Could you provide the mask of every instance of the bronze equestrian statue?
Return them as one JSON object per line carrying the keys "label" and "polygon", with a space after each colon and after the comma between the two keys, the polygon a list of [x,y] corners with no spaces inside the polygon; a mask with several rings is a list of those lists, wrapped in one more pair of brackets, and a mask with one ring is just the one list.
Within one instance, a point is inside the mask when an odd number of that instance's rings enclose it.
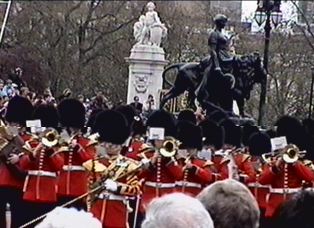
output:
{"label": "bronze equestrian statue", "polygon": [[[210,55],[204,59],[199,63],[180,63],[174,64],[166,68],[163,73],[164,82],[172,87],[165,95],[161,101],[160,106],[163,107],[167,101],[180,95],[185,91],[189,91],[189,104],[191,108],[195,107],[194,101],[196,97],[200,105],[204,107],[204,104],[210,102],[220,107],[232,115],[233,113],[233,99],[237,102],[241,116],[244,116],[244,101],[249,99],[251,91],[255,83],[260,83],[266,79],[266,72],[262,65],[261,59],[258,53],[241,56],[234,56],[230,54],[228,49],[230,40],[222,34],[222,30],[225,26],[227,22],[227,18],[223,15],[218,14],[214,19],[216,26],[214,30],[210,33],[208,43],[210,47]],[[173,85],[166,79],[166,73],[172,69],[177,69],[177,74]]]}

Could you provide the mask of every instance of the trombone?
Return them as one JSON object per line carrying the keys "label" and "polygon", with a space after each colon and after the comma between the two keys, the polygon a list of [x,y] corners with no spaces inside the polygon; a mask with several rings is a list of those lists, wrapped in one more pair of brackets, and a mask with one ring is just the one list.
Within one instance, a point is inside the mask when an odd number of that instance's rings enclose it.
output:
{"label": "trombone", "polygon": [[179,149],[180,142],[174,138],[172,137],[167,137],[165,141],[163,143],[162,148],[160,148],[159,152],[162,157],[169,158],[174,157],[177,153]]}

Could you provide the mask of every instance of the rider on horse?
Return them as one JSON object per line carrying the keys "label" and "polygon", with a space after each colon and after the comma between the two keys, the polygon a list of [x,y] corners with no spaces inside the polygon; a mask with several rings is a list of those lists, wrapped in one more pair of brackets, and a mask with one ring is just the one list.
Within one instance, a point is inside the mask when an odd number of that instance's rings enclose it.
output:
{"label": "rider on horse", "polygon": [[[208,43],[210,50],[210,56],[205,58],[201,62],[201,66],[205,72],[205,76],[200,84],[197,96],[202,100],[206,100],[210,94],[203,94],[207,79],[217,83],[216,88],[221,88],[219,89],[222,93],[221,89],[225,91],[223,93],[228,100],[227,103],[231,103],[228,106],[232,107],[232,102],[231,93],[228,97],[228,92],[230,93],[235,83],[235,79],[232,73],[232,65],[234,61],[235,56],[232,55],[230,51],[230,46],[231,38],[229,38],[222,32],[227,23],[228,19],[225,15],[219,14],[214,17],[215,29],[209,34]],[[214,67],[215,74],[211,74],[207,73]],[[212,77],[209,79],[208,77]]]}

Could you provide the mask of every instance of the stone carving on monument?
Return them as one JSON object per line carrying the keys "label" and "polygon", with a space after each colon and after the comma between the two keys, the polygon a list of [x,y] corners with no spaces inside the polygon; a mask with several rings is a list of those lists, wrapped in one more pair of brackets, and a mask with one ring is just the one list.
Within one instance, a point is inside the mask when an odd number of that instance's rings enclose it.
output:
{"label": "stone carving on monument", "polygon": [[145,15],[141,15],[138,22],[135,23],[134,28],[134,36],[137,42],[136,44],[153,45],[160,46],[162,39],[166,37],[167,33],[167,29],[165,25],[161,22],[157,12],[155,10],[155,5],[152,1],[147,4],[147,10],[148,10]]}
{"label": "stone carving on monument", "polygon": [[161,45],[162,40],[167,36],[167,27],[161,22],[157,12],[155,10],[156,6],[153,2],[149,2],[146,6],[147,10],[145,14],[140,16],[138,21],[133,25],[133,34],[135,39],[135,43],[132,49],[129,57],[125,58],[129,65],[129,72],[128,93],[127,102],[129,103],[133,101],[134,96],[139,96],[140,102],[144,102],[149,94],[152,94],[155,98],[158,97],[162,89],[162,74],[164,67],[169,62],[165,60],[165,53]]}

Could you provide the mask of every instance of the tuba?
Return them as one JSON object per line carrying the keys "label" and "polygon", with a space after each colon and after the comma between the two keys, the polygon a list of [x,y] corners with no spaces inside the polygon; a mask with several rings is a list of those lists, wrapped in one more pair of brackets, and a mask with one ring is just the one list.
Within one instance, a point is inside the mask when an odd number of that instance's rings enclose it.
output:
{"label": "tuba", "polygon": [[160,152],[161,156],[162,156],[166,158],[170,158],[175,156],[179,148],[180,143],[179,142],[179,141],[172,137],[167,137],[163,144],[163,145],[159,152]]}

